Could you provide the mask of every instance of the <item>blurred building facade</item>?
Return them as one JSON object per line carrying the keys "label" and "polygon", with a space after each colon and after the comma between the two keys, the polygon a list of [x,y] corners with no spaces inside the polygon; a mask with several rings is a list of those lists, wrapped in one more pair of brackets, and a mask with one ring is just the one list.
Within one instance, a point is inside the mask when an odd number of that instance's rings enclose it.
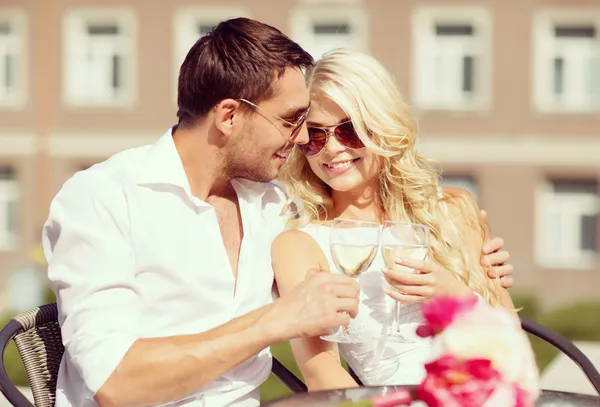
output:
{"label": "blurred building facade", "polygon": [[[317,57],[328,49],[345,45],[371,52],[391,70],[408,101],[414,106],[420,121],[421,151],[442,163],[446,183],[467,187],[488,212],[493,234],[504,237],[516,268],[516,290],[537,295],[550,308],[574,301],[600,298],[599,180],[600,176],[600,0],[421,1],[355,0],[241,0],[152,2],[145,0],[2,0],[0,7],[0,286],[5,287],[14,271],[31,268],[31,250],[36,248],[52,197],[73,173],[124,149],[153,142],[176,120],[176,79],[179,66],[192,43],[222,19],[238,16],[252,17],[280,28]],[[8,303],[6,292],[0,306]]]}

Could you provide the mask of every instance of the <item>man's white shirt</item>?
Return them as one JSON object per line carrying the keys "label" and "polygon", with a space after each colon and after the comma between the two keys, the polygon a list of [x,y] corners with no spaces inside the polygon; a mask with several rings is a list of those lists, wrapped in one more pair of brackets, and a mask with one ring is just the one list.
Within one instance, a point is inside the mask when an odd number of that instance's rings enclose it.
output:
{"label": "man's white shirt", "polygon": [[[42,243],[48,263],[48,275],[57,298],[65,352],[60,368],[57,387],[56,406],[95,406],[94,395],[109,377],[136,339],[202,333],[271,302],[273,279],[270,250],[272,240],[285,227],[281,211],[286,198],[276,185],[242,180],[232,180],[239,201],[244,234],[240,251],[237,284],[234,278],[213,207],[192,194],[169,129],[155,144],[124,151],[89,169],[78,173],[68,180],[51,204],[49,217],[44,227]],[[271,356],[268,348],[200,390],[207,407],[240,406],[259,406],[257,387],[270,375]],[[179,401],[176,405],[201,406],[197,394]]]}

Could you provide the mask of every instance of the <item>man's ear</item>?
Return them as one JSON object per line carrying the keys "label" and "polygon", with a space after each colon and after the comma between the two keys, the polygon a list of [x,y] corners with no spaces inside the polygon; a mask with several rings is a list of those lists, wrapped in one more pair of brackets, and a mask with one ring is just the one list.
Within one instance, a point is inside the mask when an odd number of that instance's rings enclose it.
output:
{"label": "man's ear", "polygon": [[239,114],[239,109],[240,102],[233,99],[225,99],[220,102],[214,107],[215,113],[215,126],[220,130],[223,135],[228,136],[232,134],[234,122]]}

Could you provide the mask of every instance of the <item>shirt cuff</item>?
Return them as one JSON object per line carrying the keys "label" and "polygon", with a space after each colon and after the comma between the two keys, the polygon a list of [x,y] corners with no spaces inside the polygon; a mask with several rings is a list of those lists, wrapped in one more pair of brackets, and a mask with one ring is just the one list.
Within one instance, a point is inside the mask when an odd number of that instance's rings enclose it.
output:
{"label": "shirt cuff", "polygon": [[113,333],[108,337],[101,338],[99,342],[92,347],[86,352],[74,356],[72,360],[77,368],[85,386],[84,398],[89,399],[93,399],[98,390],[102,387],[117,367],[138,337],[127,333],[121,333],[117,334]]}

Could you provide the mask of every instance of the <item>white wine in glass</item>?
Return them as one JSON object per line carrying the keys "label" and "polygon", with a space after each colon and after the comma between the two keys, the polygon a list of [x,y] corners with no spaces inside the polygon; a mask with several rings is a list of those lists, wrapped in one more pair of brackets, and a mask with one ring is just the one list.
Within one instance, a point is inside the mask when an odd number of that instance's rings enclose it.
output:
{"label": "white wine in glass", "polygon": [[[380,225],[373,222],[350,220],[335,218],[330,231],[330,251],[333,262],[339,272],[356,279],[363,273],[368,270],[376,255],[379,247]],[[353,338],[345,327],[340,326],[335,332],[329,335],[320,336],[325,340],[340,343],[356,343],[361,341],[357,338]]]}
{"label": "white wine in glass", "polygon": [[[423,260],[426,258],[429,248],[429,229],[426,225],[414,224],[409,222],[393,221],[385,221],[381,234],[381,248],[382,254],[386,267],[393,270],[410,273],[414,273],[414,269],[395,263],[399,259],[416,259]],[[394,304],[393,318],[392,323],[385,339],[391,342],[414,342],[403,336],[399,330],[401,306],[397,300]]]}
{"label": "white wine in glass", "polygon": [[377,245],[367,246],[339,244],[331,244],[331,255],[336,268],[349,277],[355,278],[367,270],[371,264],[377,252]]}

